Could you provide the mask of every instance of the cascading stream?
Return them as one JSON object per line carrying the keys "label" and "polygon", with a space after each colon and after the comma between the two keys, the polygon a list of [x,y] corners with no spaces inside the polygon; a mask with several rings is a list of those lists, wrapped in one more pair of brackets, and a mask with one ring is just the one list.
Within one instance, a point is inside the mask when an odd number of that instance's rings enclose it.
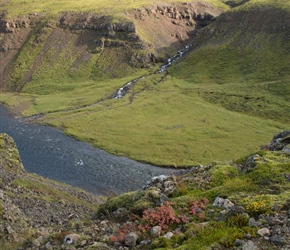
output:
{"label": "cascading stream", "polygon": [[[106,195],[110,192],[119,193],[125,192],[139,188],[149,179],[153,176],[164,174],[169,174],[177,171],[173,169],[166,169],[142,163],[123,157],[112,155],[102,150],[93,147],[87,143],[81,142],[65,135],[60,131],[50,127],[26,123],[44,115],[40,114],[26,118],[15,118],[11,116],[5,108],[0,106],[0,133],[6,133],[13,137],[18,147],[24,166],[28,172],[34,172],[40,175],[76,186],[99,195]],[[162,65],[154,74],[159,74],[164,72],[171,66],[173,62],[182,57],[190,48],[194,44],[189,44],[168,59],[166,64]],[[113,94],[111,98],[119,99],[126,95],[130,88],[139,81],[146,78],[148,76],[143,76],[127,83]],[[77,109],[86,108],[101,103],[103,99],[91,105],[80,107]]]}
{"label": "cascading stream", "polygon": [[[157,74],[165,72],[172,64],[172,63],[178,59],[182,58],[184,56],[185,52],[189,51],[189,50],[193,45],[193,43],[187,45],[182,49],[177,52],[176,54],[171,57],[167,59],[167,63],[161,66],[159,70],[154,73]],[[131,81],[127,83],[122,87],[115,92],[112,96],[112,98],[116,98],[117,99],[121,98],[125,96],[132,86],[141,80],[147,77],[148,76],[145,76],[138,78]]]}

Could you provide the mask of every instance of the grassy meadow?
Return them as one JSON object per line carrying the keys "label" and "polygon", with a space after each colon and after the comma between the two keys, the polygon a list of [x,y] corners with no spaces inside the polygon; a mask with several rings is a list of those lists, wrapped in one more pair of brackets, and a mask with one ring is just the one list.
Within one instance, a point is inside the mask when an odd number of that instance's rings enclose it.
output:
{"label": "grassy meadow", "polygon": [[[95,94],[97,90],[93,85],[82,88],[56,94],[46,95],[26,96],[26,103],[30,103],[30,107],[23,112],[29,115],[48,112],[49,114],[39,120],[41,123],[53,125],[64,130],[67,134],[83,140],[114,154],[124,155],[134,159],[159,165],[180,167],[198,164],[208,164],[216,160],[222,161],[234,159],[252,151],[258,150],[260,144],[265,144],[271,139],[272,135],[279,131],[288,128],[284,122],[252,116],[248,114],[225,109],[222,105],[208,102],[201,93],[213,88],[194,86],[189,83],[170,76],[163,82],[151,85],[154,81],[158,82],[160,75],[154,75],[134,87],[131,92],[135,93],[133,97],[129,94],[121,99],[115,99],[105,100],[98,104],[70,110],[73,106],[84,104],[89,105],[100,99]],[[8,95],[9,100],[16,100]],[[111,86],[107,94],[112,92]],[[56,111],[62,107],[64,111]],[[18,97],[16,102],[23,99]]]}
{"label": "grassy meadow", "polygon": [[[66,61],[74,62],[77,53],[65,54],[70,52],[70,46],[54,65],[48,60],[40,73],[18,93],[1,93],[0,101],[9,105],[14,112],[26,116],[43,113],[47,114],[37,121],[60,128],[67,134],[92,144],[114,154],[124,155],[137,160],[163,166],[181,167],[235,159],[259,149],[259,145],[268,143],[274,134],[289,127],[290,115],[290,74],[290,48],[287,30],[269,33],[267,20],[261,24],[253,22],[254,16],[268,18],[262,14],[257,16],[255,12],[243,13],[253,6],[265,6],[274,1],[266,0],[253,0],[229,12],[230,22],[223,17],[218,18],[196,37],[196,46],[186,57],[169,69],[168,75],[162,74],[153,74],[138,82],[123,99],[109,99],[112,93],[132,79],[152,73],[153,69],[134,69],[117,65],[120,77],[101,76],[97,74],[91,77],[95,60],[103,62],[103,67],[113,65],[115,52],[109,50],[104,54],[93,55],[86,67],[77,69],[77,74],[66,74]],[[40,1],[36,4],[32,1],[27,1],[22,13],[34,11],[48,11],[54,13],[66,9],[88,11],[103,11],[113,5],[121,11],[125,8],[133,8],[152,3],[154,1],[88,1],[80,5],[80,1]],[[27,59],[41,47],[31,51],[29,40],[18,57],[22,63],[12,72],[16,79],[24,74],[34,63]],[[289,17],[289,2],[280,0],[275,2],[279,11],[283,12],[283,17]],[[5,6],[9,14],[15,16],[20,14],[15,7],[18,1],[9,1]],[[211,1],[222,6],[221,1]],[[274,27],[280,27],[278,23],[273,23]],[[269,18],[270,23],[277,17]],[[245,25],[246,29],[241,28],[241,23]],[[41,36],[47,36],[44,31]]]}

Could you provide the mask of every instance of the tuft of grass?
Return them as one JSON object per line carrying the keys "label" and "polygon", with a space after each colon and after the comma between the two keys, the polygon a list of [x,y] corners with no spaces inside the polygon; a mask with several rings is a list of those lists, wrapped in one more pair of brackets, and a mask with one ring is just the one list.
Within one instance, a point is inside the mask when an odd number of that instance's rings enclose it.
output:
{"label": "tuft of grass", "polygon": [[[90,203],[77,198],[77,197],[72,195],[65,191],[62,191],[54,187],[53,183],[55,182],[53,181],[45,180],[45,183],[41,182],[42,177],[37,177],[33,175],[34,176],[33,180],[24,177],[13,180],[13,184],[19,186],[23,188],[28,189],[34,192],[34,194],[33,194],[35,198],[43,200],[47,202],[52,202],[67,201],[78,205],[82,205],[96,211],[99,207],[95,205],[97,204],[92,204]],[[39,180],[36,179],[39,178]],[[66,184],[61,184],[64,185]]]}

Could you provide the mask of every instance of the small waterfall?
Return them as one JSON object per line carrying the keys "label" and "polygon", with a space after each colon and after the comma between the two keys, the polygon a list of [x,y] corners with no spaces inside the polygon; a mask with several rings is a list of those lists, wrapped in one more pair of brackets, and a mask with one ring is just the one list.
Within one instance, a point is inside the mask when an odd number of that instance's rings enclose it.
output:
{"label": "small waterfall", "polygon": [[145,78],[145,76],[138,78],[131,81],[127,83],[112,95],[112,98],[117,98],[115,99],[121,98],[125,95],[130,88],[130,84],[131,85],[139,81],[140,80]]}
{"label": "small waterfall", "polygon": [[157,71],[156,74],[162,73],[166,71],[168,67],[169,68],[171,66],[174,61],[180,58],[184,55],[184,53],[188,51],[193,44],[188,44],[190,45],[185,46],[183,49],[179,50],[176,54],[171,57],[167,59],[167,63],[161,66],[160,68],[161,69]]}
{"label": "small waterfall", "polygon": [[[183,57],[184,53],[188,51],[194,45],[192,44],[188,44],[190,45],[186,45],[183,49],[179,50],[176,54],[171,57],[167,59],[167,63],[161,66],[159,70],[154,73],[156,74],[162,73],[164,72],[171,66],[174,61],[182,57]],[[131,85],[134,84],[143,79],[147,77],[145,76],[138,78],[131,81],[127,83],[122,87],[115,92],[112,96],[112,98],[116,98],[117,99],[121,98],[126,95],[126,94],[129,90]]]}

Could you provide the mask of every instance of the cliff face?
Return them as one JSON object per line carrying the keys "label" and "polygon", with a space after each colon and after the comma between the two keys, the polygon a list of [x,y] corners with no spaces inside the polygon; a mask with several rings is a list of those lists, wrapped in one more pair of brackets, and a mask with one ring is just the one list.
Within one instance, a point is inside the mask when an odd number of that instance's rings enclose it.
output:
{"label": "cliff face", "polygon": [[131,11],[116,18],[90,13],[83,13],[67,12],[53,18],[35,13],[20,18],[8,19],[3,14],[0,20],[0,46],[1,60],[0,64],[1,88],[20,91],[26,83],[42,79],[53,78],[59,81],[65,77],[81,77],[82,79],[96,77],[120,77],[137,68],[149,67],[156,62],[164,60],[167,54],[177,50],[184,46],[188,40],[192,39],[195,30],[208,24],[212,17],[219,15],[221,11],[209,4],[197,4],[183,3],[185,4],[157,5]]}

